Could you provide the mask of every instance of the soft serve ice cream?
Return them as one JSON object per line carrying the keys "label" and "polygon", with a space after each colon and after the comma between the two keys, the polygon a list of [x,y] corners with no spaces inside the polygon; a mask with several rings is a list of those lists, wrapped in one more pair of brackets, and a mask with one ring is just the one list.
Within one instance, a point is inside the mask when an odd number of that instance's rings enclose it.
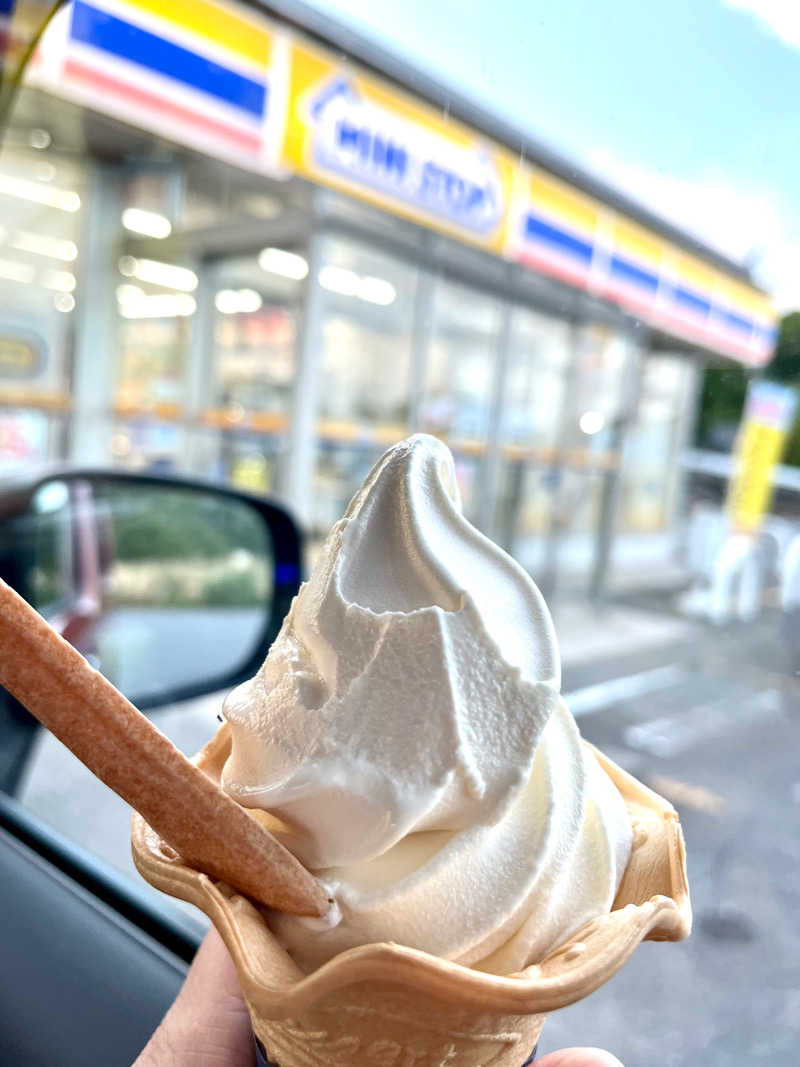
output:
{"label": "soft serve ice cream", "polygon": [[369,942],[393,941],[494,973],[511,973],[540,958],[592,918],[610,909],[630,854],[631,828],[621,797],[582,742],[574,720],[560,696],[560,665],[553,625],[543,598],[525,570],[463,518],[450,450],[431,436],[417,435],[393,447],[380,459],[327,539],[311,578],[301,589],[260,672],[225,700],[233,748],[224,770],[223,786],[240,804],[270,813],[262,817],[281,840],[322,879],[337,903],[330,923],[273,913],[272,927],[299,964],[309,970],[342,950]]}

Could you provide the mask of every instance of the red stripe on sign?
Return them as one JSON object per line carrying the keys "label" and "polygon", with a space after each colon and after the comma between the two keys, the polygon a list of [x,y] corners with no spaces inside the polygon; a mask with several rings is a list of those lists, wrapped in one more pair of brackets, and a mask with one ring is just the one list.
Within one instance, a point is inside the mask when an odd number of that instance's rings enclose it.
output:
{"label": "red stripe on sign", "polygon": [[658,308],[655,313],[659,319],[680,324],[688,328],[697,330],[701,332],[705,331],[707,327],[707,318],[699,315],[694,315],[690,312],[677,311],[673,308],[668,306]]}
{"label": "red stripe on sign", "polygon": [[516,254],[517,260],[526,266],[550,275],[560,280],[582,288],[586,287],[589,271],[579,267],[574,267],[558,258],[540,252],[528,244],[517,249]]}
{"label": "red stripe on sign", "polygon": [[66,61],[64,70],[67,76],[84,83],[122,96],[132,103],[178,120],[211,133],[219,138],[227,140],[252,153],[259,153],[261,146],[261,139],[259,135],[234,128],[216,120],[199,114],[152,92],[132,86],[127,82],[106,73],[97,71],[71,58]]}
{"label": "red stripe on sign", "polygon": [[600,278],[591,288],[595,291],[648,319],[654,312],[655,296],[641,297],[633,292],[629,288],[606,279]]}
{"label": "red stripe on sign", "polygon": [[768,359],[769,353],[755,347],[723,337],[708,328],[693,324],[683,319],[660,310],[656,316],[659,322],[665,323],[667,328],[693,341],[698,342],[717,351],[721,349],[725,350],[748,363],[762,363]]}

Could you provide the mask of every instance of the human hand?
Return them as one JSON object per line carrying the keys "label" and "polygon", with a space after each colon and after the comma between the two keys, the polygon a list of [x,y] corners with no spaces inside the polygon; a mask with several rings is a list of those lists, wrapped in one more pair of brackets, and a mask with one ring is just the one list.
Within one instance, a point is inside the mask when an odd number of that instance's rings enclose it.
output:
{"label": "human hand", "polygon": [[586,1047],[565,1049],[551,1053],[535,1061],[534,1067],[622,1067],[620,1061],[609,1052],[599,1049]]}
{"label": "human hand", "polygon": [[234,964],[219,934],[211,927],[195,957],[181,991],[133,1067],[255,1067],[256,1062],[249,1014],[241,993]]}
{"label": "human hand", "polygon": [[[240,990],[234,965],[219,934],[212,927],[198,951],[179,995],[133,1067],[254,1067],[256,1063],[249,1015]],[[535,1067],[622,1067],[618,1059],[605,1051],[588,1048],[572,1048],[551,1053],[536,1061]]]}

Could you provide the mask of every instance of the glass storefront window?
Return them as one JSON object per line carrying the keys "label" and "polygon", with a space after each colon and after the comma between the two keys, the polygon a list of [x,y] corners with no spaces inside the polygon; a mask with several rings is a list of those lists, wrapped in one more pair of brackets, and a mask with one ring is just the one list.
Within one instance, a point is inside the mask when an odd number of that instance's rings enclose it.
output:
{"label": "glass storefront window", "polygon": [[123,318],[118,324],[119,359],[115,403],[121,413],[162,409],[177,413],[183,403],[190,324],[182,318],[170,317],[131,321]]}
{"label": "glass storefront window", "polygon": [[512,315],[504,403],[500,424],[501,464],[496,515],[496,531],[503,543],[525,556],[531,553],[530,539],[540,537],[547,531],[550,520],[555,482],[553,470],[561,429],[570,351],[570,327],[567,322],[521,307],[515,307]]}
{"label": "glass storefront window", "polygon": [[[519,493],[519,503],[513,539],[508,538],[520,562],[538,578],[544,569],[560,568],[575,575],[584,574],[592,567],[603,505],[603,486],[621,461],[618,452],[620,422],[636,395],[629,377],[636,372],[631,339],[614,329],[594,323],[577,326],[554,322],[547,336],[552,340],[546,358],[543,385],[555,403],[560,396],[562,402],[557,416],[546,416],[537,445],[544,464],[538,469],[531,469],[520,488],[506,482],[506,494]],[[563,361],[558,356],[558,335],[565,345]]]}
{"label": "glass storefront window", "polygon": [[419,414],[419,429],[442,437],[453,451],[465,515],[474,521],[479,507],[480,467],[485,460],[495,376],[497,371],[499,336],[502,308],[501,302],[493,297],[449,280],[439,280],[434,291],[432,326]]}
{"label": "glass storefront window", "polygon": [[[30,87],[19,94],[0,163],[0,403],[4,411],[0,463],[11,469],[16,453],[29,461],[67,455],[134,468],[188,469],[265,491],[274,487],[274,456],[284,445],[292,384],[297,324],[302,313],[304,252],[301,244],[288,268],[285,261],[262,268],[258,255],[272,243],[258,238],[291,205],[302,210],[308,191],[242,172]],[[99,375],[76,375],[76,368],[97,362]],[[91,410],[90,442],[84,431]]]}
{"label": "glass storefront window", "polygon": [[[152,164],[112,170],[107,176],[109,189],[102,217],[92,221],[107,233],[107,264],[102,264],[114,275],[114,317],[111,340],[118,352],[116,380],[114,386],[114,407],[120,416],[179,419],[185,407],[192,328],[198,300],[198,269],[195,257],[181,249],[181,218],[185,197],[185,162],[174,151],[165,151],[161,159]],[[162,447],[168,436],[160,426],[155,433]],[[155,457],[147,448],[140,458],[152,461]]]}
{"label": "glass storefront window", "polygon": [[515,307],[513,312],[504,406],[500,429],[501,441],[535,449],[553,448],[558,438],[566,383],[565,378],[570,352],[570,327],[568,323],[523,307]]}
{"label": "glass storefront window", "polygon": [[206,300],[213,301],[211,339],[212,352],[207,421],[216,426],[221,436],[212,472],[249,491],[268,492],[275,489],[279,458],[285,447],[295,368],[296,346],[303,293],[303,281],[308,269],[306,250],[266,247],[248,256],[225,257],[208,269]]}
{"label": "glass storefront window", "polygon": [[[294,373],[294,356],[299,310],[298,305],[302,292],[300,280],[284,278],[260,268],[258,256],[232,258],[221,261],[211,273],[211,291],[208,298],[214,301],[211,405],[220,408],[235,408],[248,413],[279,414],[285,419],[288,410]],[[307,269],[307,261],[301,253],[270,249],[295,258],[291,262]]]}
{"label": "glass storefront window", "polygon": [[626,532],[644,534],[664,531],[672,524],[679,481],[679,452],[685,441],[691,412],[689,402],[697,369],[684,357],[653,353],[645,359],[635,420],[628,433],[622,470],[619,512],[619,529]]}
{"label": "glass storefront window", "polygon": [[315,529],[325,530],[342,515],[347,502],[383,449],[407,433],[410,402],[411,345],[410,324],[413,319],[417,279],[417,268],[386,253],[340,237],[332,237],[325,243],[326,255],[317,277],[322,303],[321,353],[313,523]]}
{"label": "glass storefront window", "polygon": [[0,161],[0,471],[11,472],[28,464],[58,457],[63,447],[65,415],[69,406],[74,311],[83,294],[78,291],[80,239],[85,202],[85,169],[70,152],[62,151],[49,132],[36,126],[30,99],[21,111],[19,124],[9,131]]}

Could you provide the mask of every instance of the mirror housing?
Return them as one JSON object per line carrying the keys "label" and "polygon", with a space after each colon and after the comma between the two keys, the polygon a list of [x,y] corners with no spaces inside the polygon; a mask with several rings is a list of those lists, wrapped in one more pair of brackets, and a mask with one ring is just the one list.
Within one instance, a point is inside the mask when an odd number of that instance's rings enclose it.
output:
{"label": "mirror housing", "polygon": [[261,666],[300,585],[300,535],[289,513],[273,502],[226,487],[181,477],[100,470],[66,470],[36,479],[0,497],[0,576],[11,585],[142,710],[230,688],[253,676]]}

